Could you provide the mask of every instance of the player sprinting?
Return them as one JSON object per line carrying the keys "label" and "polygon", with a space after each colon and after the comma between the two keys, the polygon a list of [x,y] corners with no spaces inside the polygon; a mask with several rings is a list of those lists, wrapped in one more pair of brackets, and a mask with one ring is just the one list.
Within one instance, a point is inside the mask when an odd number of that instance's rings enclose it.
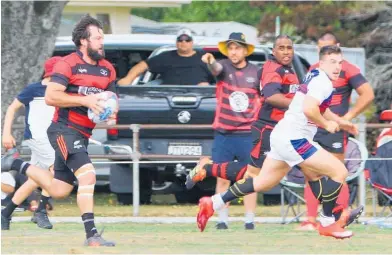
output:
{"label": "player sprinting", "polygon": [[45,99],[49,105],[56,106],[56,110],[52,123],[48,129],[48,137],[55,151],[54,178],[49,172],[18,159],[17,155],[9,154],[5,155],[2,160],[2,171],[16,170],[32,179],[48,192],[54,198],[62,198],[68,196],[74,188],[74,181],[78,181],[77,203],[80,211],[86,234],[85,246],[115,246],[114,242],[105,240],[95,227],[93,208],[94,201],[93,197],[96,180],[95,170],[87,151],[88,140],[95,125],[87,116],[88,109],[92,109],[96,115],[103,111],[98,98],[95,94],[108,90],[115,93],[115,83],[116,73],[114,67],[105,59],[103,46],[104,36],[101,23],[88,15],[82,18],[76,25],[72,34],[72,39],[75,44],[77,51],[66,56],[55,65],[50,82],[46,90]]}
{"label": "player sprinting", "polygon": [[[271,150],[267,155],[259,175],[254,178],[243,179],[238,181],[225,192],[209,197],[202,197],[199,202],[199,211],[197,217],[198,228],[203,231],[210,217],[227,202],[254,192],[264,192],[269,190],[279,183],[294,165],[300,166],[305,175],[311,180],[311,191],[323,202],[323,211],[321,215],[319,231],[320,235],[332,236],[336,238],[348,238],[352,236],[352,232],[344,229],[352,215],[345,209],[339,220],[335,222],[332,212],[342,185],[349,173],[342,162],[313,142],[314,135],[317,131],[317,125],[332,133],[342,129],[355,134],[359,133],[356,126],[334,114],[328,109],[333,91],[332,80],[338,79],[341,70],[343,58],[340,48],[336,46],[326,46],[321,49],[319,55],[320,67],[312,71],[307,75],[304,84],[300,85],[284,117],[276,126],[272,132],[270,140]],[[200,167],[196,167],[195,171],[191,172],[190,178],[195,182],[202,180],[207,171]],[[328,175],[328,180],[320,178]],[[359,214],[361,210],[354,211]]]}
{"label": "player sprinting", "polygon": [[[16,112],[23,106],[26,108],[24,139],[31,151],[31,157],[30,164],[46,169],[53,167],[55,153],[48,139],[46,131],[50,124],[54,114],[55,108],[46,104],[44,100],[44,95],[52,73],[54,66],[62,57],[52,57],[46,61],[44,67],[45,71],[43,81],[30,84],[21,91],[8,108],[4,121],[4,126],[2,140],[3,146],[8,149],[12,149],[16,145],[15,140],[11,133],[13,120]],[[30,177],[15,193],[10,202],[1,213],[1,230],[10,230],[11,215],[14,211],[38,186]],[[32,221],[37,223],[38,228],[51,229],[54,227],[49,220],[46,209],[50,197],[47,191],[43,190],[41,196],[39,205],[33,216]]]}
{"label": "player sprinting", "polygon": [[[350,121],[366,109],[367,106],[371,103],[374,98],[374,93],[372,87],[361,73],[358,67],[345,60],[342,62],[342,69],[338,79],[333,81],[333,85],[335,89],[331,102],[330,110],[343,118]],[[342,130],[335,133],[330,133],[323,129],[319,128],[313,140],[329,152],[336,156],[340,160],[344,162],[345,149],[348,142],[348,133]],[[300,230],[312,230],[316,229],[316,220],[319,202],[314,196],[306,180],[304,195],[306,202],[307,213],[308,219],[301,223]],[[335,207],[333,211],[335,218],[339,218],[341,211],[349,206],[350,193],[347,183],[344,183]],[[318,41],[318,49],[330,45],[336,45],[340,47],[340,44],[336,36],[329,31],[320,37]],[[354,105],[349,110],[350,100],[350,96],[353,90],[357,92],[359,96]],[[310,71],[318,67],[318,62],[310,67]]]}

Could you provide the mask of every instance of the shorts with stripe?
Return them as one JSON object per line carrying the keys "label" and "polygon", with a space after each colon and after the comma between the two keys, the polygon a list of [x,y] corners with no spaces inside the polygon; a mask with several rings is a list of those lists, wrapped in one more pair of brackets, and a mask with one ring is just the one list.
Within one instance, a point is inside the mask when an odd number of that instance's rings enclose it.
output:
{"label": "shorts with stripe", "polygon": [[69,184],[73,185],[76,180],[74,173],[81,167],[87,164],[91,163],[87,150],[88,144],[88,138],[75,129],[68,127],[63,124],[53,122],[50,126],[47,131],[49,140],[55,152],[54,170],[55,172],[54,178],[65,182]]}
{"label": "shorts with stripe", "polygon": [[291,167],[295,166],[301,163],[310,157],[321,148],[319,144],[306,137],[298,138],[293,138],[289,136],[290,134],[285,133],[274,130],[271,134],[271,150],[268,154],[268,156],[276,160],[284,161]]}
{"label": "shorts with stripe", "polygon": [[261,124],[258,122],[253,124],[251,129],[252,133],[252,142],[253,146],[251,152],[250,158],[251,160],[249,164],[255,167],[260,168],[262,167],[264,161],[267,154],[270,150],[270,136],[273,129],[273,127],[269,125],[265,124]]}

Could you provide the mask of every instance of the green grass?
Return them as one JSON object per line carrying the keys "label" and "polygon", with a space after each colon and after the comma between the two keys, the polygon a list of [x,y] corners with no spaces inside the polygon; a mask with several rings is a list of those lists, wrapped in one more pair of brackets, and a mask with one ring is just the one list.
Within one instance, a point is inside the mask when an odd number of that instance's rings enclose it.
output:
{"label": "green grass", "polygon": [[[154,195],[152,198],[154,204],[148,205],[141,205],[139,216],[150,217],[158,216],[185,217],[195,216],[197,212],[197,204],[180,205],[176,204],[175,199],[173,195]],[[132,216],[133,210],[132,206],[118,205],[115,194],[101,193],[94,194],[95,202],[94,212],[96,216],[117,217],[127,217]],[[54,200],[54,210],[49,212],[50,216],[77,216],[81,215],[77,206],[75,193],[63,200]],[[256,216],[261,217],[280,217],[280,205],[270,206],[265,206],[260,203],[256,210]],[[241,205],[235,204],[230,206],[230,216],[244,216],[244,207]],[[369,199],[367,203],[366,212],[366,216],[372,216],[372,212],[371,200]],[[31,212],[24,212],[20,213],[16,213],[15,216],[27,216],[31,215]],[[301,205],[301,210],[303,210],[305,206]],[[377,211],[381,211],[381,207],[378,207]]]}
{"label": "green grass", "polygon": [[[10,231],[2,231],[2,253],[35,254],[95,253],[93,254],[104,253],[108,254],[123,253],[131,254],[136,253],[150,254],[155,253],[165,254],[182,253],[227,253],[232,254],[255,253],[274,253],[278,254],[285,253],[297,254],[310,253],[334,253],[357,254],[361,253],[386,254],[392,252],[392,229],[382,229],[372,226],[354,225],[351,229],[356,233],[353,238],[346,240],[336,240],[332,238],[319,236],[316,232],[303,232],[295,231],[296,224],[287,225],[265,224],[258,224],[254,231],[247,231],[243,229],[242,223],[232,223],[228,231],[219,231],[214,229],[214,223],[210,222],[205,232],[199,233],[195,224],[137,224],[133,223],[111,224],[106,223],[104,237],[117,242],[117,247],[97,248],[83,247],[84,233],[82,224],[75,224],[61,223],[55,224],[54,230],[41,230],[31,223],[13,223]],[[98,229],[102,228],[104,224],[98,224]]]}

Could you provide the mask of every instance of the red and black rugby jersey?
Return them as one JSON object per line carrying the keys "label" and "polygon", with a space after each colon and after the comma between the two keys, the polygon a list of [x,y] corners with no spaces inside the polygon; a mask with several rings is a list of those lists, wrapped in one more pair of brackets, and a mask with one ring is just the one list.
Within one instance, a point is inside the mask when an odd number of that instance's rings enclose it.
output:
{"label": "red and black rugby jersey", "polygon": [[297,76],[291,66],[286,66],[279,64],[274,58],[267,61],[264,65],[262,70],[261,81],[260,82],[264,99],[263,103],[259,112],[259,119],[260,121],[269,125],[274,126],[282,119],[287,108],[279,108],[275,107],[268,103],[265,99],[279,93],[283,95],[288,98],[293,98],[297,89],[299,85],[299,81]]}
{"label": "red and black rugby jersey", "polygon": [[[91,65],[84,61],[82,53],[79,50],[66,56],[55,65],[51,79],[52,82],[58,83],[67,87],[66,92],[71,95],[86,95],[99,93],[108,90],[115,91],[115,83],[116,73],[114,68],[111,63],[104,59],[98,61],[97,65]],[[81,107],[75,107],[63,108],[57,107],[53,119],[54,122],[62,123],[68,126],[76,129],[87,137],[91,136],[95,124],[88,118],[87,114],[88,108],[80,106]]]}
{"label": "red and black rugby jersey", "polygon": [[[357,89],[362,85],[367,82],[366,78],[362,75],[358,67],[352,64],[347,61],[343,61],[342,66],[342,70],[338,79],[332,82],[335,89],[333,93],[332,99],[331,103],[329,107],[331,111],[340,116],[344,115],[348,112],[349,108],[351,94],[353,89]],[[319,67],[319,63],[315,63],[317,64],[312,65],[309,70],[315,69]]]}
{"label": "red and black rugby jersey", "polygon": [[223,66],[223,70],[217,77],[218,81],[216,87],[217,107],[215,113],[215,117],[213,125],[214,130],[223,133],[250,133],[252,123],[256,120],[261,101],[259,87],[258,67],[250,63],[247,63],[246,67],[239,69],[233,66],[230,60],[225,59],[218,62]]}

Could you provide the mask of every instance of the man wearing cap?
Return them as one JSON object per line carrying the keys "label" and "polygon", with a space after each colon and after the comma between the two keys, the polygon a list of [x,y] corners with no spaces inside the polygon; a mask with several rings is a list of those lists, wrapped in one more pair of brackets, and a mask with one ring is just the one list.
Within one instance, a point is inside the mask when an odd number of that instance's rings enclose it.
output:
{"label": "man wearing cap", "polygon": [[214,83],[214,79],[207,67],[206,64],[201,61],[202,52],[195,51],[193,48],[193,38],[190,30],[186,29],[183,29],[178,32],[176,42],[177,50],[168,51],[148,59],[146,61],[142,61],[133,67],[124,78],[118,80],[117,84],[121,86],[130,85],[134,79],[147,70],[153,73],[161,74],[162,85],[206,85]]}
{"label": "man wearing cap", "polygon": [[[228,58],[217,62],[211,53],[207,53],[202,57],[202,61],[207,64],[213,75],[216,76],[218,81],[216,87],[217,104],[213,126],[214,132],[214,140],[212,152],[212,161],[217,164],[224,163],[220,169],[221,176],[225,176],[228,162],[235,160],[242,162],[248,162],[250,153],[252,146],[251,125],[256,119],[261,104],[260,97],[258,71],[258,67],[248,62],[245,58],[254,52],[254,46],[246,42],[244,33],[231,33],[229,39],[218,44],[219,51]],[[246,212],[245,217],[245,229],[254,229],[254,215],[257,203],[257,194],[253,193],[244,198]],[[227,229],[228,215],[228,209],[227,207],[219,211],[219,220],[217,226],[218,229]],[[218,178],[217,183],[216,192],[219,193],[227,189],[231,182],[222,178]]]}
{"label": "man wearing cap", "polygon": [[[23,89],[17,96],[8,108],[5,116],[2,140],[3,146],[7,149],[13,149],[16,145],[15,140],[11,133],[13,120],[16,112],[23,106],[25,107],[25,126],[24,137],[26,145],[31,149],[31,159],[30,164],[38,166],[47,169],[53,167],[55,153],[48,139],[47,130],[50,124],[54,114],[55,108],[46,104],[44,98],[46,89],[55,64],[62,58],[60,57],[52,57],[46,61],[44,66],[45,72],[42,81],[30,84]],[[2,212],[2,216],[9,218],[13,212],[16,206],[20,205],[24,200],[26,192],[30,194],[39,187],[34,181],[29,178],[15,193],[11,201]],[[42,192],[39,205],[33,216],[32,221],[36,223],[40,228],[51,229],[53,227],[48,218],[46,209],[50,196],[44,189]],[[8,230],[10,225],[2,224],[2,230]]]}

